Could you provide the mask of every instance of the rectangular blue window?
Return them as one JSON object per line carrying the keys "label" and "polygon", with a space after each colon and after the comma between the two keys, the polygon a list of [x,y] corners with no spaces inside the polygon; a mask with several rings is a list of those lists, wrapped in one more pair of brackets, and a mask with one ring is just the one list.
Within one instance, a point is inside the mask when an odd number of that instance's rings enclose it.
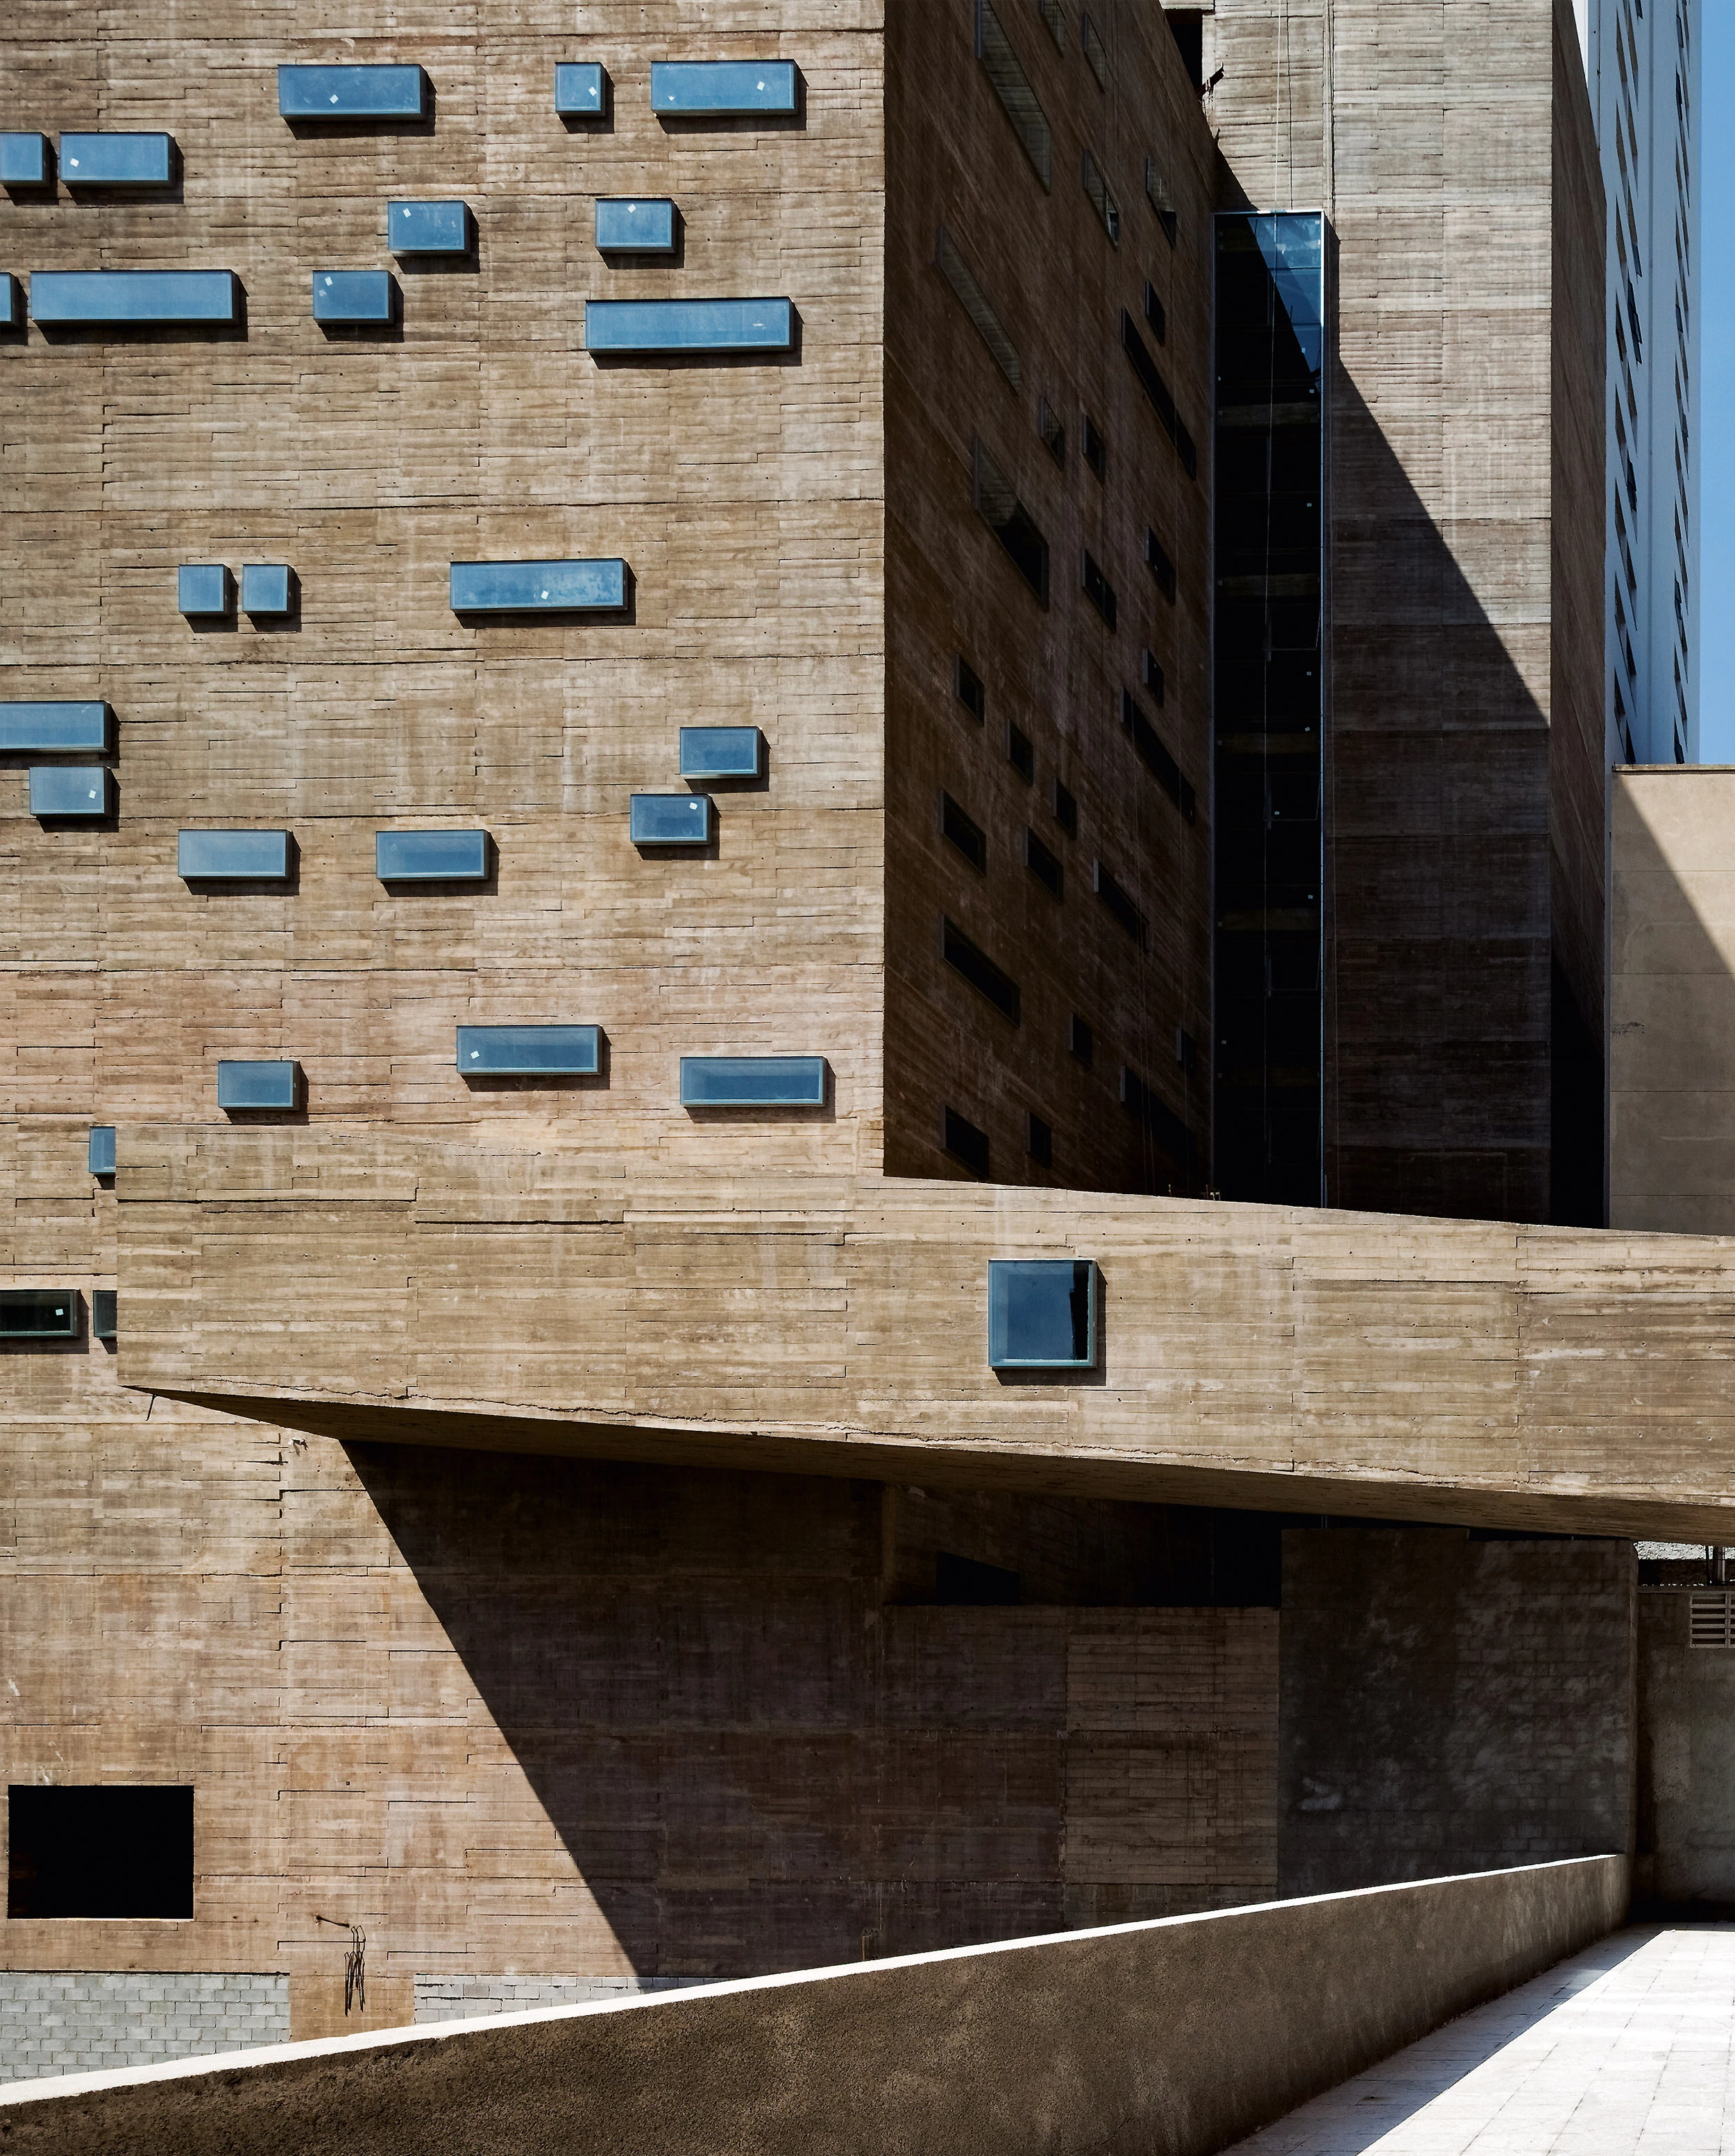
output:
{"label": "rectangular blue window", "polygon": [[105,752],[109,745],[110,712],[105,701],[0,701],[0,753]]}
{"label": "rectangular blue window", "polygon": [[459,1070],[466,1075],[586,1076],[599,1075],[599,1029],[588,1025],[512,1025],[458,1028],[456,1060]]}
{"label": "rectangular blue window", "polygon": [[0,185],[23,187],[44,186],[49,183],[51,168],[47,136],[41,133],[24,132],[0,132]]}
{"label": "rectangular blue window", "polygon": [[654,63],[652,70],[652,105],[659,115],[721,116],[753,115],[791,116],[797,111],[797,85],[794,63],[786,60]]}
{"label": "rectangular blue window", "polygon": [[227,270],[108,270],[32,273],[30,282],[31,309],[34,321],[44,325],[157,324],[234,324],[239,318],[239,285],[234,272]]}
{"label": "rectangular blue window", "polygon": [[321,323],[372,326],[388,326],[394,321],[395,281],[386,270],[316,271],[312,276],[313,316]]}
{"label": "rectangular blue window", "polygon": [[241,602],[244,610],[252,616],[286,615],[293,610],[292,570],[287,564],[244,564],[241,582]]}
{"label": "rectangular blue window", "polygon": [[711,801],[704,794],[665,795],[633,794],[629,803],[629,838],[635,845],[702,845],[709,844],[712,834]]}
{"label": "rectangular blue window", "polygon": [[724,352],[786,352],[793,343],[793,309],[787,297],[745,300],[588,300],[585,308],[586,348],[594,355],[652,355],[704,351]]}
{"label": "rectangular blue window", "polygon": [[994,1369],[1063,1370],[1094,1368],[1097,1354],[1097,1268],[1091,1260],[1045,1260],[989,1261],[989,1364]]}
{"label": "rectangular blue window", "polygon": [[598,251],[670,254],[675,248],[675,208],[671,198],[599,198],[595,204],[595,242]]}
{"label": "rectangular blue window", "polygon": [[454,562],[450,564],[449,602],[454,613],[605,612],[623,610],[627,602],[625,561],[618,558],[552,561]]}
{"label": "rectangular blue window", "polygon": [[388,207],[388,237],[390,251],[398,256],[468,254],[473,244],[470,208],[463,200],[392,201]]}
{"label": "rectangular blue window", "polygon": [[182,829],[177,839],[177,872],[183,880],[286,880],[289,874],[289,834],[286,830],[244,829]]}
{"label": "rectangular blue window", "polygon": [[489,838],[485,830],[448,830],[444,831],[382,831],[376,834],[376,875],[382,882],[483,880],[488,871]]}
{"label": "rectangular blue window", "polygon": [[91,1301],[92,1316],[91,1327],[93,1334],[98,1340],[112,1341],[118,1337],[118,1291],[97,1289],[92,1291]]}
{"label": "rectangular blue window", "polygon": [[562,118],[596,118],[606,116],[611,109],[611,81],[605,69],[598,64],[559,63],[555,69],[555,111]]}
{"label": "rectangular blue window", "polygon": [[69,189],[85,186],[160,187],[170,185],[174,177],[175,146],[172,136],[164,132],[61,132],[59,150],[61,177]]}
{"label": "rectangular blue window", "polygon": [[428,78],[419,64],[367,64],[354,65],[278,65],[280,115],[289,120],[343,120],[346,119],[418,120],[426,117]]}
{"label": "rectangular blue window", "polygon": [[770,1106],[824,1106],[826,1096],[827,1066],[824,1057],[808,1056],[684,1057],[680,1059],[680,1103],[685,1106],[754,1107]]}
{"label": "rectangular blue window", "polygon": [[298,1062],[292,1060],[220,1060],[218,1065],[218,1106],[223,1110],[293,1110],[300,1104],[301,1073]]}
{"label": "rectangular blue window", "polygon": [[10,272],[0,272],[0,327],[18,328],[23,326],[25,317],[21,286],[17,277]]}
{"label": "rectangular blue window", "polygon": [[182,564],[177,570],[177,610],[188,618],[226,618],[233,613],[234,605],[234,581],[227,566],[221,564]]}
{"label": "rectangular blue window", "polygon": [[28,777],[29,813],[38,819],[54,818],[104,819],[110,810],[110,775],[104,767],[58,765],[30,767]]}
{"label": "rectangular blue window", "polygon": [[79,1329],[79,1298],[74,1290],[13,1288],[0,1289],[0,1339],[19,1340],[77,1338]]}
{"label": "rectangular blue window", "polygon": [[91,1127],[89,1134],[87,1154],[89,1173],[94,1176],[113,1175],[116,1171],[116,1133],[115,1127]]}
{"label": "rectangular blue window", "polygon": [[763,737],[757,727],[684,727],[679,730],[680,775],[684,778],[758,778],[763,769]]}

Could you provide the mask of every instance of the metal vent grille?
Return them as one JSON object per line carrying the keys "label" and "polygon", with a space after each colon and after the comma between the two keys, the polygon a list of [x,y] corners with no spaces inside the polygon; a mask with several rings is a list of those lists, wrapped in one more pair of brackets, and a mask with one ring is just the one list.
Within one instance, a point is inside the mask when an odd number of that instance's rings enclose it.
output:
{"label": "metal vent grille", "polygon": [[1726,1594],[1693,1594],[1690,1599],[1690,1645],[1695,1648],[1735,1648],[1735,1595]]}

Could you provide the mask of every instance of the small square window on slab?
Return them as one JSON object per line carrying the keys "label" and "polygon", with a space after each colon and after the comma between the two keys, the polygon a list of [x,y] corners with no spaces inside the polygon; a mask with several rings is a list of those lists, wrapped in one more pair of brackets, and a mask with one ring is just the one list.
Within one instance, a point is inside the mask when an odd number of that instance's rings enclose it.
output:
{"label": "small square window on slab", "polygon": [[764,737],[757,727],[684,727],[679,730],[680,776],[686,779],[757,778],[764,768]]}
{"label": "small square window on slab", "polygon": [[221,1060],[218,1065],[218,1106],[226,1111],[292,1111],[300,1106],[302,1090],[300,1065],[295,1060]]}
{"label": "small square window on slab", "polygon": [[823,1056],[681,1057],[680,1069],[680,1105],[689,1107],[822,1107],[826,1101],[827,1065]]}
{"label": "small square window on slab", "polygon": [[1094,1368],[1097,1358],[1098,1268],[1089,1260],[991,1260],[989,1263],[989,1364],[994,1369],[1060,1370]]}
{"label": "small square window on slab", "polygon": [[295,582],[293,570],[287,565],[249,563],[243,566],[241,582],[241,604],[249,617],[285,617],[295,610]]}
{"label": "small square window on slab", "polygon": [[341,121],[362,118],[394,121],[418,121],[426,118],[429,85],[425,71],[418,64],[280,64],[277,70],[280,116],[295,121]]}
{"label": "small square window on slab", "polygon": [[184,617],[224,619],[234,613],[235,601],[234,579],[227,566],[223,564],[181,564],[177,570],[177,608]]}
{"label": "small square window on slab", "polygon": [[29,187],[47,186],[50,182],[53,169],[47,136],[38,132],[0,132],[0,185]]}
{"label": "small square window on slab", "polygon": [[628,603],[628,564],[621,558],[576,559],[455,562],[449,564],[449,605],[459,614],[621,612]]}
{"label": "small square window on slab", "polygon": [[0,701],[0,753],[105,752],[109,746],[111,713],[105,701]]}
{"label": "small square window on slab", "polygon": [[235,880],[286,880],[290,874],[289,833],[285,830],[245,829],[182,830],[177,835],[177,873],[186,881]]}
{"label": "small square window on slab", "polygon": [[382,831],[376,834],[376,876],[382,882],[485,881],[489,868],[489,835],[485,830],[444,830],[441,831]]}
{"label": "small square window on slab", "polygon": [[468,205],[462,200],[400,200],[388,203],[388,240],[390,251],[396,256],[465,256],[472,250],[474,241],[473,223]]}
{"label": "small square window on slab", "polygon": [[675,206],[671,198],[601,198],[595,204],[595,244],[599,252],[669,255],[673,254],[676,246]]}
{"label": "small square window on slab", "polygon": [[78,1337],[80,1304],[76,1291],[56,1289],[10,1288],[0,1288],[0,1339],[22,1341],[67,1339]]}
{"label": "small square window on slab", "polygon": [[313,319],[324,325],[379,327],[390,326],[395,319],[397,290],[395,281],[387,270],[331,270],[312,273]]}
{"label": "small square window on slab", "polygon": [[95,1289],[91,1294],[92,1332],[96,1340],[114,1342],[118,1337],[118,1291],[112,1289]]}
{"label": "small square window on slab", "polygon": [[797,112],[797,83],[794,63],[785,60],[725,61],[654,63],[652,71],[651,102],[659,116],[722,117],[753,115],[789,116]]}
{"label": "small square window on slab", "polygon": [[85,187],[165,187],[172,183],[176,166],[176,148],[172,136],[164,132],[62,132],[59,146],[60,176],[69,190]]}
{"label": "small square window on slab", "polygon": [[713,830],[711,798],[703,794],[633,794],[629,802],[629,835],[632,844],[641,846],[702,846],[710,844]]}
{"label": "small square window on slab", "polygon": [[600,1075],[600,1033],[595,1025],[462,1026],[457,1029],[456,1065],[465,1076],[544,1076],[558,1078]]}
{"label": "small square window on slab", "polygon": [[100,820],[107,817],[111,803],[110,773],[102,766],[33,766],[28,772],[29,813],[39,819],[64,819]]}
{"label": "small square window on slab", "polygon": [[116,1132],[115,1127],[91,1127],[89,1134],[87,1151],[88,1171],[92,1176],[109,1176],[116,1173]]}
{"label": "small square window on slab", "polygon": [[565,119],[598,119],[608,117],[612,109],[612,82],[605,69],[598,63],[559,63],[556,64],[554,105],[557,114]]}

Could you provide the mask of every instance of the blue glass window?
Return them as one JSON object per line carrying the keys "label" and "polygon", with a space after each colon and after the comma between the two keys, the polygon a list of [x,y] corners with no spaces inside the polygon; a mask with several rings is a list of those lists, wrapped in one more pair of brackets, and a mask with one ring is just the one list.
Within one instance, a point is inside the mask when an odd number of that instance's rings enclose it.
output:
{"label": "blue glass window", "polygon": [[1090,1369],[1096,1365],[1097,1348],[1097,1268],[1090,1260],[991,1260],[989,1263],[989,1363],[995,1369]]}
{"label": "blue glass window", "polygon": [[110,270],[32,273],[30,285],[32,315],[38,324],[168,323],[233,323],[238,320],[239,285],[234,274],[228,270]]}
{"label": "blue glass window", "polygon": [[113,1175],[116,1171],[116,1133],[115,1127],[91,1127],[89,1134],[87,1154],[89,1173],[94,1176]]}
{"label": "blue glass window", "polygon": [[585,309],[585,345],[593,354],[630,355],[675,353],[701,350],[731,352],[788,351],[793,343],[793,309],[787,297],[746,300],[588,300]]}
{"label": "blue glass window", "polygon": [[672,254],[675,246],[675,213],[674,202],[670,198],[600,198],[595,204],[595,242],[600,253],[624,252]]}
{"label": "blue glass window", "polygon": [[57,765],[31,767],[28,776],[29,813],[38,818],[79,818],[99,819],[107,816],[110,804],[108,771],[102,767]]}
{"label": "blue glass window", "polygon": [[183,880],[285,880],[289,875],[289,832],[283,830],[246,829],[181,830],[177,841],[177,872]]}
{"label": "blue glass window", "polygon": [[472,249],[472,231],[470,209],[463,200],[390,201],[388,207],[388,239],[391,252],[400,256],[423,254],[464,255]]}
{"label": "blue glass window", "polygon": [[685,1106],[759,1107],[763,1106],[824,1106],[826,1096],[827,1066],[824,1057],[807,1056],[684,1057],[680,1059],[680,1103]]}
{"label": "blue glass window", "polygon": [[126,187],[167,187],[174,177],[175,146],[172,136],[164,132],[61,132],[59,147],[60,174],[69,189],[85,186]]}
{"label": "blue glass window", "polygon": [[9,272],[0,272],[0,327],[21,328],[24,321],[24,312],[21,287],[16,276]]}
{"label": "blue glass window", "polygon": [[37,752],[105,752],[109,745],[110,708],[105,701],[0,701],[0,753]]}
{"label": "blue glass window", "polygon": [[305,65],[280,64],[277,70],[280,116],[287,119],[335,120],[354,118],[417,120],[425,117],[429,80],[419,64]]}
{"label": "blue glass window", "polygon": [[118,1291],[95,1289],[91,1296],[93,1335],[99,1340],[113,1341],[118,1337]]}
{"label": "blue glass window", "polygon": [[0,132],[0,185],[23,187],[45,186],[49,183],[51,168],[47,136],[41,133],[23,132]]}
{"label": "blue glass window", "polygon": [[588,612],[619,611],[625,607],[627,564],[620,558],[592,560],[475,562],[450,563],[449,603],[455,613]]}
{"label": "blue glass window", "polygon": [[489,840],[486,830],[447,830],[444,831],[382,831],[376,834],[376,874],[382,882],[482,880],[487,876]]}
{"label": "blue glass window", "polygon": [[606,117],[611,108],[611,81],[605,69],[598,64],[561,63],[555,66],[555,111],[561,116],[569,118]]}
{"label": "blue glass window", "polygon": [[637,845],[707,845],[712,834],[711,801],[704,794],[665,795],[634,794],[629,798],[629,837]]}
{"label": "blue glass window", "polygon": [[760,114],[788,116],[797,112],[796,72],[793,61],[656,62],[652,68],[652,105],[657,113],[716,116]]}
{"label": "blue glass window", "polygon": [[74,1290],[12,1288],[0,1289],[0,1340],[76,1338],[79,1328],[79,1298]]}
{"label": "blue glass window", "polygon": [[684,778],[758,778],[763,769],[763,737],[757,727],[682,727],[679,732],[680,776]]}
{"label": "blue glass window", "polygon": [[177,570],[177,609],[186,617],[228,617],[234,608],[234,582],[227,566],[220,564],[182,564]]}
{"label": "blue glass window", "polygon": [[330,324],[377,326],[390,325],[393,320],[397,285],[388,271],[381,270],[329,270],[312,274],[313,312],[315,321]]}
{"label": "blue glass window", "polygon": [[293,610],[294,599],[291,567],[284,564],[244,564],[241,582],[241,601],[244,610],[254,616],[286,615]]}
{"label": "blue glass window", "polygon": [[300,1103],[301,1071],[299,1064],[293,1060],[220,1060],[218,1065],[218,1106],[223,1110],[294,1110]]}
{"label": "blue glass window", "polygon": [[585,1076],[599,1075],[599,1029],[590,1025],[460,1026],[457,1030],[456,1067],[466,1075],[505,1075]]}

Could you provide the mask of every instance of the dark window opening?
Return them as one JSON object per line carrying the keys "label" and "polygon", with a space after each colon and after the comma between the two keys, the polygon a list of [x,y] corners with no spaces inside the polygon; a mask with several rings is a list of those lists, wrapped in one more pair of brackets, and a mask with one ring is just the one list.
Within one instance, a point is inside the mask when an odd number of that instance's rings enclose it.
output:
{"label": "dark window opening", "polygon": [[1141,679],[1143,687],[1152,695],[1159,709],[1165,704],[1166,680],[1163,669],[1153,653],[1147,647],[1142,654]]}
{"label": "dark window opening", "polygon": [[1049,550],[1047,542],[1014,492],[1009,480],[979,441],[974,444],[974,506],[1000,542],[1012,562],[1039,602],[1046,607],[1049,596]]}
{"label": "dark window opening", "polygon": [[1065,430],[1059,418],[1045,397],[1039,397],[1037,418],[1039,434],[1057,466],[1064,469],[1066,442]]}
{"label": "dark window opening", "polygon": [[1196,90],[1204,88],[1203,52],[1203,10],[1164,8],[1165,18],[1178,49],[1188,78]]}
{"label": "dark window opening", "polygon": [[944,960],[1015,1026],[1020,1023],[1021,998],[1019,986],[947,917],[942,916],[942,946]]}
{"label": "dark window opening", "polygon": [[942,1551],[936,1555],[936,1602],[946,1606],[1017,1606],[1021,1600],[1021,1577],[1014,1570]]}
{"label": "dark window opening", "polygon": [[1121,229],[1121,212],[1102,172],[1089,151],[1083,155],[1082,172],[1084,189],[1112,244],[1118,246]]}
{"label": "dark window opening", "polygon": [[1120,927],[1143,949],[1147,945],[1148,930],[1145,915],[1132,896],[1100,860],[1095,863],[1095,888],[1097,896]]}
{"label": "dark window opening", "polygon": [[1028,1116],[1027,1155],[1038,1165],[1046,1169],[1052,1168],[1053,1134],[1050,1124],[1031,1111]]}
{"label": "dark window opening", "polygon": [[1177,595],[1177,580],[1174,563],[1153,530],[1147,528],[1144,543],[1144,559],[1154,575],[1160,591],[1169,603],[1174,604]]}
{"label": "dark window opening", "polygon": [[1166,176],[1155,159],[1148,156],[1145,159],[1144,181],[1147,197],[1170,246],[1176,246],[1178,234],[1178,214]]}
{"label": "dark window opening", "polygon": [[1027,783],[1032,783],[1034,776],[1034,748],[1029,737],[1016,724],[1009,721],[1007,735],[1007,760]]}
{"label": "dark window opening", "polygon": [[1054,783],[1053,812],[1055,820],[1068,836],[1076,836],[1078,819],[1077,803],[1071,792],[1057,778]]}
{"label": "dark window opening", "polygon": [[1197,795],[1191,783],[1183,777],[1175,759],[1131,692],[1123,690],[1122,698],[1122,725],[1132,741],[1136,753],[1189,823],[1195,819]]}
{"label": "dark window opening", "polygon": [[948,793],[942,792],[942,829],[945,839],[979,872],[986,871],[986,834]]}
{"label": "dark window opening", "polygon": [[1116,629],[1117,619],[1117,598],[1101,567],[1087,549],[1082,552],[1081,582],[1083,592],[1111,632]]}
{"label": "dark window opening", "polygon": [[1056,900],[1062,899],[1064,893],[1064,873],[1062,865],[1034,831],[1026,829],[1025,861],[1028,869]]}
{"label": "dark window opening", "polygon": [[1158,1147],[1179,1167],[1190,1171],[1193,1163],[1197,1143],[1185,1122],[1139,1075],[1128,1066],[1122,1066],[1121,1076],[1122,1106],[1137,1119]]}
{"label": "dark window opening", "polygon": [[1086,413],[1083,418],[1083,455],[1087,465],[1100,480],[1106,480],[1106,446],[1105,439],[1090,415]]}
{"label": "dark window opening", "polygon": [[1070,1016],[1069,1034],[1069,1052],[1086,1070],[1092,1068],[1094,1057],[1094,1034],[1091,1025],[1080,1015],[1074,1014]]}
{"label": "dark window opening", "polygon": [[1145,283],[1143,304],[1145,317],[1158,344],[1166,344],[1167,326],[1165,307],[1153,285],[1148,280]]}
{"label": "dark window opening", "polygon": [[960,654],[956,660],[955,685],[957,696],[979,723],[985,718],[985,691],[983,681],[963,656]]}
{"label": "dark window opening", "polygon": [[1011,45],[989,0],[977,0],[976,53],[1024,152],[1045,191],[1051,187],[1051,133],[1043,108]]}
{"label": "dark window opening", "polygon": [[189,1785],[13,1785],[8,1789],[8,1918],[187,1919],[193,1916],[193,1788]]}
{"label": "dark window opening", "polygon": [[948,1105],[943,1111],[942,1148],[981,1180],[989,1176],[989,1152],[988,1135]]}
{"label": "dark window opening", "polygon": [[1195,1039],[1183,1028],[1177,1026],[1175,1045],[1176,1060],[1184,1073],[1190,1076],[1197,1071],[1198,1045]]}

